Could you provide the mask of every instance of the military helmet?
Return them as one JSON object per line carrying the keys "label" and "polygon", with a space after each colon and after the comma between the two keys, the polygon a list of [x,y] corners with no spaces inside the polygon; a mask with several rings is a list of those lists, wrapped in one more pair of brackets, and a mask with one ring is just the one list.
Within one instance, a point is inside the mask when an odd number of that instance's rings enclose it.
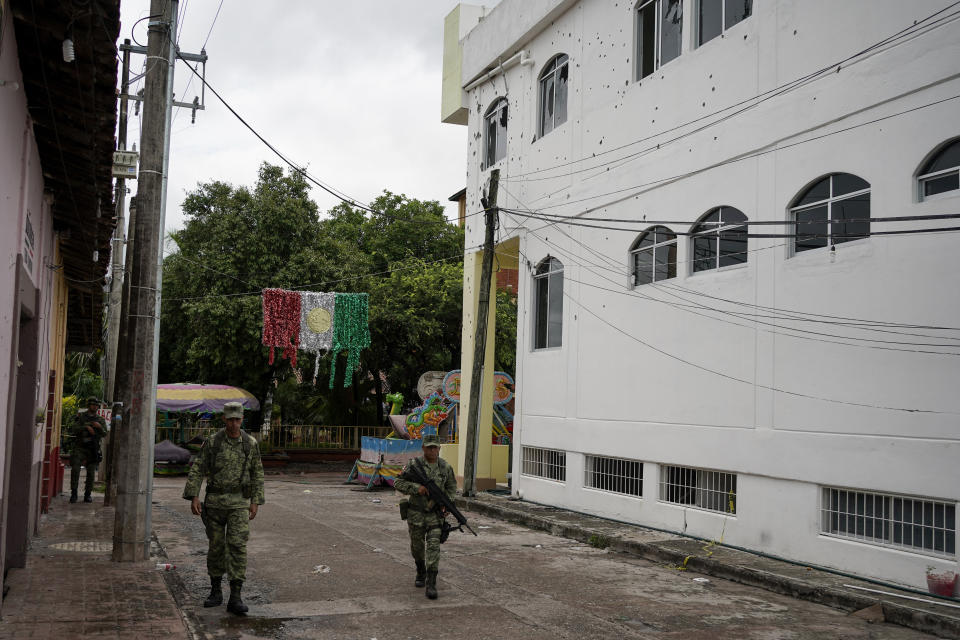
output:
{"label": "military helmet", "polygon": [[100,400],[97,397],[93,396],[89,396],[86,401],[86,403],[88,406],[92,404],[97,405],[99,408],[100,404]]}
{"label": "military helmet", "polygon": [[441,443],[439,437],[436,435],[424,435],[422,439],[422,447],[426,447],[435,446],[439,447]]}
{"label": "military helmet", "polygon": [[234,418],[243,418],[243,407],[241,403],[237,402],[228,402],[224,404],[223,411],[224,417],[225,419]]}

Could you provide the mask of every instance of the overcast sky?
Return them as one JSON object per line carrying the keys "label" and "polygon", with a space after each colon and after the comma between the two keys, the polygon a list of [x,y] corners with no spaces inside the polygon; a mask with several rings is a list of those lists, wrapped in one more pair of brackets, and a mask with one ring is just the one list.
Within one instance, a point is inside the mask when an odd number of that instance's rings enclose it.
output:
{"label": "overcast sky", "polygon": [[[465,185],[466,127],[439,122],[444,18],[457,4],[456,0],[285,0],[281,2],[225,0],[215,21],[219,0],[181,0],[180,48],[182,52],[198,53],[207,37],[207,81],[262,135],[293,161],[307,166],[312,176],[365,203],[386,189],[420,199],[439,200],[453,219],[455,211],[447,198]],[[173,120],[166,225],[168,231],[185,225],[180,206],[185,194],[201,182],[221,180],[237,185],[253,186],[261,162],[283,164],[208,91],[205,108],[191,125],[189,110],[176,109]],[[149,13],[149,0],[123,0],[121,7],[121,39],[131,37],[146,46],[147,20],[134,24]],[[188,68],[181,61],[176,67],[175,98],[189,103],[202,87]],[[315,186],[311,194],[323,213],[338,201]],[[138,141],[140,121],[131,111],[129,142]],[[144,55],[132,56],[133,76],[142,70]]]}

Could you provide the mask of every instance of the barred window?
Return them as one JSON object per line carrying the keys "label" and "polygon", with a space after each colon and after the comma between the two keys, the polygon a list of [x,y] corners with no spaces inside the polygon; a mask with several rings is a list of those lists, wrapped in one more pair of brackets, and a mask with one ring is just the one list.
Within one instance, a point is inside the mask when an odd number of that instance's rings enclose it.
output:
{"label": "barred window", "polygon": [[854,539],[859,541],[950,556],[956,556],[956,503],[936,500],[828,487],[823,487],[821,507],[821,533]]}
{"label": "barred window", "polygon": [[642,497],[643,463],[639,461],[627,459],[587,455],[585,462],[585,477],[584,486],[590,488],[633,496]]}
{"label": "barred window", "polygon": [[707,510],[723,513],[736,514],[736,474],[726,472],[667,465],[662,465],[660,471],[660,500],[669,503],[687,505]]}
{"label": "barred window", "polygon": [[522,474],[527,476],[538,477],[561,482],[566,482],[566,468],[565,451],[523,446],[522,451]]}

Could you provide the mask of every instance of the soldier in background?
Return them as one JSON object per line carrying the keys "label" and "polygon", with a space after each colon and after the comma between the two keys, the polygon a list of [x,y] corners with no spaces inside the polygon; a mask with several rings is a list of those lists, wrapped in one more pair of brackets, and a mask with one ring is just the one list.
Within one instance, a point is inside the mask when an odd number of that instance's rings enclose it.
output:
{"label": "soldier in background", "polygon": [[106,421],[96,413],[100,407],[99,399],[95,397],[88,397],[87,402],[87,409],[75,417],[71,431],[73,442],[71,457],[71,492],[70,503],[76,503],[78,499],[78,489],[81,466],[86,466],[86,476],[84,496],[84,502],[88,503],[92,502],[91,494],[98,465],[101,458],[100,440],[107,434]]}
{"label": "soldier in background", "polygon": [[[246,570],[246,546],[249,535],[249,521],[256,517],[259,505],[264,503],[264,475],[257,440],[240,429],[243,418],[243,406],[237,402],[227,402],[223,412],[226,427],[207,439],[190,470],[182,497],[191,501],[191,513],[201,516],[209,543],[207,567],[211,583],[211,592],[204,602],[204,607],[220,606],[223,600],[221,581],[225,572],[228,576],[231,591],[226,610],[238,615],[246,613],[248,608],[242,601],[241,592]],[[198,496],[204,477],[208,479],[205,497],[202,504]]]}
{"label": "soldier in background", "polygon": [[416,587],[426,587],[425,594],[429,599],[436,599],[438,595],[436,588],[440,550],[443,515],[436,505],[429,497],[426,487],[408,478],[407,470],[411,465],[415,465],[453,500],[455,496],[457,486],[453,469],[446,461],[439,457],[440,445],[437,435],[428,435],[423,437],[422,446],[423,456],[410,461],[395,481],[394,488],[400,492],[411,496],[406,512],[412,554],[415,561],[417,572],[415,582]]}

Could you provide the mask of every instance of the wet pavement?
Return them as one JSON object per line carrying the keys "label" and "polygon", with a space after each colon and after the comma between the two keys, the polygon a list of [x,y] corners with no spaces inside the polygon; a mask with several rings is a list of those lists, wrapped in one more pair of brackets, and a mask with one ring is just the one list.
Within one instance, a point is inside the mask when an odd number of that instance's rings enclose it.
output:
{"label": "wet pavement", "polygon": [[400,497],[391,490],[364,492],[359,485],[343,485],[345,471],[293,476],[267,476],[267,502],[251,525],[248,574],[243,596],[251,610],[246,617],[231,616],[224,607],[204,609],[201,603],[209,586],[205,566],[206,541],[199,518],[189,514],[189,503],[181,498],[183,478],[155,478],[153,529],[175,571],[164,574],[192,635],[198,638],[570,638],[750,638],[755,639],[852,638],[901,639],[934,637],[905,628],[868,620],[837,609],[656,562],[610,548],[599,537],[593,545],[521,527],[487,515],[467,513],[479,537],[454,532],[443,548],[438,585],[440,599],[431,602],[413,584],[414,571],[406,533],[397,508]]}

